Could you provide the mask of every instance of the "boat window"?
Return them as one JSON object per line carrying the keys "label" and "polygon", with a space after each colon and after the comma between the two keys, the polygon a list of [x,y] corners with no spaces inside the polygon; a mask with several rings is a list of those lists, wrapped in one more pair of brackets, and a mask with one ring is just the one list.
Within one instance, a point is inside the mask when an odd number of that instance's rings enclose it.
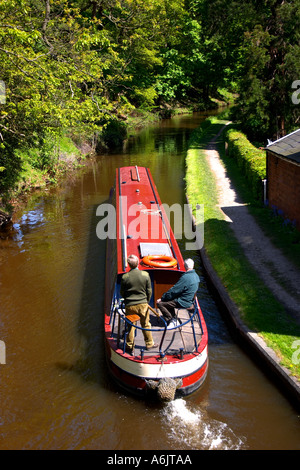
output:
{"label": "boat window", "polygon": [[172,253],[170,247],[168,243],[140,243],[140,247],[141,257],[155,255],[168,256],[172,256]]}

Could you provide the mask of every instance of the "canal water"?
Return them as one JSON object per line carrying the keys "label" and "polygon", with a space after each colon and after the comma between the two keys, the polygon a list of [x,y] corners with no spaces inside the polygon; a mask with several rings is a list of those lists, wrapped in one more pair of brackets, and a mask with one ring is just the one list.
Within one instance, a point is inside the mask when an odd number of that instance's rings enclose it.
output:
{"label": "canal water", "polygon": [[247,355],[235,344],[207,288],[197,252],[185,252],[185,240],[179,240],[184,254],[195,258],[197,271],[202,279],[199,298],[209,331],[209,373],[204,386],[190,397],[176,400],[166,405],[150,403],[124,394],[112,384],[106,369],[103,336],[103,308],[105,243],[96,237],[97,218],[96,209],[102,203],[106,202],[115,177],[115,169],[119,166],[134,165],[149,166],[163,202],[185,204],[184,189],[185,153],[190,132],[204,120],[204,115],[177,117],[142,131],[136,138],[130,140],[122,152],[99,156],[91,166],[59,186],[34,195],[16,221],[14,236],[10,239],[0,241],[0,339],[5,348],[5,363],[0,364],[0,449],[184,450],[221,449],[235,450],[270,449],[300,449],[300,422],[297,412]]}

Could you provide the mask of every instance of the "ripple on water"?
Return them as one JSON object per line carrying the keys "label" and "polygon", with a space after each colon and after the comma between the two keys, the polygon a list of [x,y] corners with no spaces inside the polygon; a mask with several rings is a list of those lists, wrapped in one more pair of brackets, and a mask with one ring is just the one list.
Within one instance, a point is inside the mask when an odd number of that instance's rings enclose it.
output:
{"label": "ripple on water", "polygon": [[208,417],[206,413],[199,409],[191,410],[184,399],[176,399],[166,405],[162,411],[163,415],[166,420],[166,424],[170,426],[169,433],[174,443],[174,440],[190,449],[203,450],[236,450],[245,449],[245,439],[237,436],[234,433],[226,424]]}

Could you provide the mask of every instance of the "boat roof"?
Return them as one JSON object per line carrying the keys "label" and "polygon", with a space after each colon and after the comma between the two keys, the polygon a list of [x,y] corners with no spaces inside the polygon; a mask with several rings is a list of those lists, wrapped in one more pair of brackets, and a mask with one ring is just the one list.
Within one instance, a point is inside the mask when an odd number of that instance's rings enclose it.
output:
{"label": "boat roof", "polygon": [[129,270],[127,263],[127,256],[134,253],[140,260],[140,269],[154,269],[141,263],[144,256],[155,255],[169,256],[174,257],[177,261],[177,267],[171,270],[185,271],[183,259],[164,208],[159,197],[156,187],[149,169],[144,167],[132,166],[127,167],[121,167],[116,170],[116,200],[117,218],[118,272],[120,273]]}

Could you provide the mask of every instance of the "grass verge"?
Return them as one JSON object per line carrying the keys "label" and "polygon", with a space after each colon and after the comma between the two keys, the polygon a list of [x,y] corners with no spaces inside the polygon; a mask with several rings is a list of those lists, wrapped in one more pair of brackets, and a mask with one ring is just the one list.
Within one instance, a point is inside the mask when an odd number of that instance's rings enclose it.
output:
{"label": "grass verge", "polygon": [[[248,261],[223,214],[217,205],[217,189],[214,176],[205,157],[205,149],[212,138],[219,132],[226,122],[215,116],[207,119],[201,127],[194,132],[190,142],[186,158],[186,190],[189,201],[194,208],[199,204],[204,204],[205,249],[213,267],[231,298],[239,308],[241,318],[248,327],[257,332],[276,353],[284,366],[288,368],[296,378],[300,380],[300,365],[295,357],[295,342],[300,340],[300,326],[289,317],[282,306],[267,287],[263,283]],[[282,238],[279,230],[273,237]],[[246,183],[243,183],[243,191],[246,191]]]}

